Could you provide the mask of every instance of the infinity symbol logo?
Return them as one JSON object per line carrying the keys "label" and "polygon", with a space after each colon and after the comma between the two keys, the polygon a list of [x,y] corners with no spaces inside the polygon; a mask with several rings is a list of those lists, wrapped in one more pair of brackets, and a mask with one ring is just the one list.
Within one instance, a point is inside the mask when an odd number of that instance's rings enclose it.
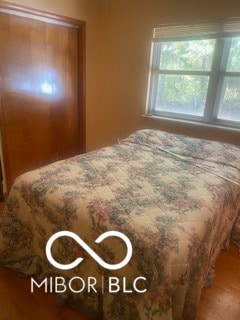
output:
{"label": "infinity symbol logo", "polygon": [[95,243],[100,243],[107,238],[112,236],[117,237],[123,240],[127,247],[127,254],[123,260],[119,263],[115,264],[111,264],[107,263],[92,250],[79,236],[72,232],[68,231],[60,231],[51,236],[48,241],[46,247],[46,254],[49,261],[52,265],[58,269],[65,270],[69,270],[74,268],[84,260],[80,257],[73,262],[68,264],[61,264],[56,261],[52,256],[51,252],[51,248],[55,240],[61,237],[69,237],[75,240],[96,262],[104,268],[110,270],[116,270],[122,268],[130,261],[132,254],[132,245],[130,241],[127,236],[120,232],[116,231],[109,231],[104,233],[98,237],[95,241]]}

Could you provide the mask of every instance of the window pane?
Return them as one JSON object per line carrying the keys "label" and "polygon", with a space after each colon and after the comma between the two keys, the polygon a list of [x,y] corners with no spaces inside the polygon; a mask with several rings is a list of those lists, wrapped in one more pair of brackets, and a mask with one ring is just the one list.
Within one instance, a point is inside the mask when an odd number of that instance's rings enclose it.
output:
{"label": "window pane", "polygon": [[157,94],[156,101],[156,111],[163,111],[183,114],[199,116],[203,116],[207,92],[209,77],[207,76],[199,76],[177,75],[159,75],[158,80]]}
{"label": "window pane", "polygon": [[161,70],[179,70],[202,71],[210,71],[211,69],[215,40],[213,39],[207,39],[205,40],[195,40],[183,41],[165,42],[161,43],[160,69]]}
{"label": "window pane", "polygon": [[235,37],[237,38],[232,38],[231,46],[230,49],[229,58],[228,62],[227,71],[238,72],[240,72],[240,37]]}
{"label": "window pane", "polygon": [[234,77],[226,77],[224,81],[222,93],[222,98],[220,102],[220,107],[219,111],[218,116],[219,119],[235,121],[240,121],[240,89],[239,91],[240,85],[240,78]]}

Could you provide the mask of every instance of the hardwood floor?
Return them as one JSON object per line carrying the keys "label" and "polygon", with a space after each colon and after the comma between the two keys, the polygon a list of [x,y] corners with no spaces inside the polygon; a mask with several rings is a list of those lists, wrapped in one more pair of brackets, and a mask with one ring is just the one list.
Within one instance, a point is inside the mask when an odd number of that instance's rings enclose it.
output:
{"label": "hardwood floor", "polygon": [[216,276],[214,284],[212,287],[203,289],[200,302],[197,320],[240,320],[240,252],[238,248],[234,245],[230,245],[229,251],[222,251],[219,256],[217,260],[216,267]]}
{"label": "hardwood floor", "polygon": [[[33,294],[30,293],[30,283],[29,279],[21,278],[14,272],[5,268],[0,268],[0,320],[52,320],[89,320],[86,316],[82,315],[66,306],[62,307],[56,307],[54,295],[44,293],[41,289]],[[231,245],[229,250],[221,252],[216,265],[216,278],[213,287],[203,289],[200,301],[197,320],[240,320],[240,253],[237,247]],[[0,202],[0,214],[2,205]]]}
{"label": "hardwood floor", "polygon": [[30,288],[30,283],[29,279],[21,278],[14,272],[4,268],[0,268],[0,320],[49,320],[89,320],[88,318],[80,314],[76,311],[67,306],[61,307],[56,306],[54,295],[45,293],[41,290],[38,290],[31,295]]}

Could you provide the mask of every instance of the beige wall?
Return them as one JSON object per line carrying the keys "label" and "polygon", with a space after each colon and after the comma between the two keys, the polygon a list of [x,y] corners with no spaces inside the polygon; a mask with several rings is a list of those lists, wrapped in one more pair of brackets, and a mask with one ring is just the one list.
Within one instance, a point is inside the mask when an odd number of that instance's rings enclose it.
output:
{"label": "beige wall", "polygon": [[94,114],[98,120],[94,133],[98,132],[96,141],[91,134],[89,138],[90,145],[94,145],[94,142],[105,144],[114,142],[118,137],[122,137],[136,129],[150,127],[163,129],[208,138],[218,139],[240,144],[240,132],[232,134],[219,130],[212,130],[200,127],[189,126],[173,123],[161,122],[147,119],[141,116],[145,110],[151,39],[153,28],[163,22],[174,22],[204,20],[212,18],[240,16],[240,1],[210,0],[132,0],[101,0],[101,8],[100,34],[101,44],[100,69],[99,73],[101,81],[97,107]]}
{"label": "beige wall", "polygon": [[86,91],[87,113],[87,149],[89,150],[115,142],[118,138],[122,138],[137,129],[151,127],[203,137],[224,140],[240,144],[240,132],[232,134],[219,130],[212,130],[199,127],[150,120],[143,117],[145,106],[149,64],[149,59],[152,31],[154,27],[163,22],[174,22],[204,20],[212,18],[240,16],[240,0],[234,0],[151,0],[33,0],[15,0],[11,2],[83,20],[87,22],[87,75]]}

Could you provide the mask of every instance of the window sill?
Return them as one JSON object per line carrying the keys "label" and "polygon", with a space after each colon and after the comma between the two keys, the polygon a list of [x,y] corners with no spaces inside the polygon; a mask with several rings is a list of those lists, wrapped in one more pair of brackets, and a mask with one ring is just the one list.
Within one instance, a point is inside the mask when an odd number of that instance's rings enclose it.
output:
{"label": "window sill", "polygon": [[180,124],[189,125],[202,128],[218,129],[219,130],[231,132],[240,133],[240,128],[218,124],[209,124],[197,121],[194,121],[182,119],[172,118],[160,116],[158,116],[147,114],[143,114],[145,115],[141,115],[145,118],[150,119],[161,122],[177,123]]}

